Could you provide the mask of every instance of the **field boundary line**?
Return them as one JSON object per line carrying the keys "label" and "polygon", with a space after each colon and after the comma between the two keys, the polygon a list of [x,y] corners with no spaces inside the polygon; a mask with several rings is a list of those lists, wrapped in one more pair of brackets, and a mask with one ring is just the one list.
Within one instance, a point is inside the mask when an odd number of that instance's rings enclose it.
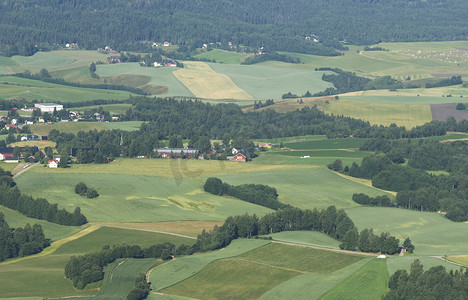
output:
{"label": "field boundary line", "polygon": [[[23,173],[34,167],[36,167],[40,165],[40,163],[38,162],[36,163],[35,163],[31,165],[29,165],[25,164],[26,168],[24,168],[24,167],[17,172],[13,177],[13,179],[17,177]],[[19,165],[21,165],[20,163]]]}
{"label": "field boundary line", "polygon": [[89,224],[94,225],[101,227],[108,227],[121,229],[132,230],[150,232],[157,233],[175,236],[191,239],[195,240],[198,238],[190,236],[181,234],[168,232],[153,230],[149,229],[137,228],[132,228],[121,226],[113,225],[109,225],[92,222]]}
{"label": "field boundary line", "polygon": [[310,245],[299,244],[295,243],[287,242],[273,240],[270,242],[275,243],[287,245],[299,247],[309,248],[334,252],[340,253],[351,254],[359,255],[364,256],[371,256],[375,257],[378,255],[375,253],[370,253],[355,251],[337,249],[322,247]]}
{"label": "field boundary line", "polygon": [[5,265],[18,262],[21,261],[30,259],[44,256],[49,255],[55,252],[58,248],[67,243],[82,237],[100,228],[100,226],[95,225],[91,225],[78,232],[74,234],[59,240],[52,242],[50,246],[46,248],[41,252],[37,254],[19,258],[10,260],[2,263],[0,263],[0,265]]}
{"label": "field boundary line", "polygon": [[373,185],[372,187],[372,181],[370,180],[365,179],[361,178],[357,178],[350,176],[334,171],[331,171],[334,173],[344,178],[357,183],[364,185],[383,192],[396,196],[397,194],[397,192],[390,191],[374,187]]}
{"label": "field boundary line", "polygon": [[[430,257],[437,258],[438,258],[448,263],[456,265],[464,268],[468,268],[467,266],[450,260],[441,256],[432,256]],[[463,256],[465,256],[464,254]]]}

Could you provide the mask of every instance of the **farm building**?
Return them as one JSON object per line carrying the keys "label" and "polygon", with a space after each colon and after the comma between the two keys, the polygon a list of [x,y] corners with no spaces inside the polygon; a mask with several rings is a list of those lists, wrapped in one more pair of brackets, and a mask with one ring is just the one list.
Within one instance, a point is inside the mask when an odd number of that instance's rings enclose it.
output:
{"label": "farm building", "polygon": [[41,110],[42,113],[47,112],[52,113],[50,112],[54,112],[54,110],[59,111],[59,110],[63,110],[63,105],[52,103],[38,103],[34,105],[36,106],[35,107]]}
{"label": "farm building", "polygon": [[228,156],[227,159],[233,161],[245,162],[247,161],[247,157],[246,156],[243,152],[239,151],[236,155],[232,156]]}
{"label": "farm building", "polygon": [[48,167],[51,168],[58,168],[59,161],[55,160],[48,160]]}
{"label": "farm building", "polygon": [[4,163],[17,163],[19,162],[19,158],[17,157],[6,157],[4,161],[6,162]]}
{"label": "farm building", "polygon": [[273,144],[264,142],[259,142],[258,147],[260,148],[264,148],[271,149],[273,146]]}
{"label": "farm building", "polygon": [[196,158],[198,153],[198,149],[192,148],[159,148],[154,150],[157,152],[158,156],[159,156],[163,158],[180,157],[185,154],[188,158]]}

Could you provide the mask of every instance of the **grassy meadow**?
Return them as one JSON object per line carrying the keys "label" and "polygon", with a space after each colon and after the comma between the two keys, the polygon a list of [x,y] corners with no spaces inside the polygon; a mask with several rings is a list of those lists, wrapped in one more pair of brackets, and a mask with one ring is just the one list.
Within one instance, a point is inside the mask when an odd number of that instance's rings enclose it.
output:
{"label": "grassy meadow", "polygon": [[285,231],[267,235],[265,237],[271,237],[273,240],[278,241],[297,244],[301,245],[322,247],[326,248],[339,249],[339,242],[336,240],[326,235],[319,232],[311,231]]}
{"label": "grassy meadow", "polygon": [[218,49],[214,49],[212,50],[200,53],[194,56],[195,57],[201,59],[207,59],[216,61],[217,63],[232,64],[239,64],[243,61],[244,61],[246,57],[251,56],[248,54],[244,54],[233,52]]}
{"label": "grassy meadow", "polygon": [[83,131],[87,132],[91,130],[99,130],[97,131],[118,129],[126,131],[133,131],[138,130],[143,122],[139,121],[128,121],[124,122],[64,122],[50,123],[52,124],[42,123],[36,123],[30,126],[31,131],[39,135],[46,135],[46,137],[53,128],[61,132],[72,133],[76,135],[79,131]]}

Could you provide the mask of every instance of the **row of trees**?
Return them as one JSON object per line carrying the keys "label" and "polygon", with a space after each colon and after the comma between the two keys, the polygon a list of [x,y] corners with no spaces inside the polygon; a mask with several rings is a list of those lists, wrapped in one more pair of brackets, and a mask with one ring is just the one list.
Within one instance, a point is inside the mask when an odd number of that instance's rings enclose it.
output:
{"label": "row of trees", "polygon": [[80,208],[77,206],[72,214],[64,209],[59,209],[57,204],[50,204],[46,199],[40,198],[35,199],[32,197],[21,193],[17,187],[11,187],[4,183],[0,185],[0,205],[4,206],[17,211],[31,218],[43,220],[62,225],[71,226],[78,226],[87,223],[87,219],[81,212]]}
{"label": "row of trees", "polygon": [[389,197],[385,195],[379,196],[374,197],[376,198],[369,197],[368,195],[361,193],[354,193],[352,197],[352,200],[357,203],[363,205],[371,206],[386,207],[390,207],[394,206]]}
{"label": "row of trees", "polygon": [[11,228],[6,221],[3,214],[0,211],[0,261],[2,261],[13,258],[26,256],[41,252],[45,248],[50,245],[50,240],[45,237],[42,227],[38,224],[35,224],[31,227],[29,223],[24,226],[26,227]]}
{"label": "row of trees", "polygon": [[385,300],[412,299],[439,299],[443,300],[460,299],[468,299],[468,271],[461,270],[447,272],[443,266],[435,266],[425,271],[420,261],[416,259],[411,266],[410,272],[403,270],[398,270],[392,274],[388,283],[389,292],[381,298]]}
{"label": "row of trees", "polygon": [[282,208],[290,207],[289,206],[278,201],[278,195],[276,189],[266,185],[256,184],[244,184],[235,186],[222,182],[219,178],[211,177],[206,180],[203,190],[212,194],[221,196],[225,195],[237,198],[244,201],[263,206],[276,210]]}

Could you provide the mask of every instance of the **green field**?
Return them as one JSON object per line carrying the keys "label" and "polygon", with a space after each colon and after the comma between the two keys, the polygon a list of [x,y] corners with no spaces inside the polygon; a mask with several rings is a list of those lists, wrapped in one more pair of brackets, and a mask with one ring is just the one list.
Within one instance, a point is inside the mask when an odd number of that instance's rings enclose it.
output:
{"label": "green field", "polygon": [[177,284],[161,290],[165,293],[207,299],[253,299],[258,298],[279,284],[299,275],[310,272],[319,273],[330,273],[364,259],[363,257],[343,254],[307,248],[277,244],[269,244],[229,259],[218,260],[210,264],[194,275]]}
{"label": "green field", "polygon": [[329,139],[313,141],[295,142],[288,143],[284,143],[284,146],[296,150],[304,150],[327,149],[353,149],[361,147],[367,140],[366,138],[339,138],[335,139]]}
{"label": "green field", "polygon": [[216,49],[214,49],[210,51],[203,52],[194,56],[195,57],[201,59],[207,59],[216,61],[217,63],[232,64],[240,64],[245,58],[249,56],[248,54],[241,54],[239,53],[222,50]]}
{"label": "green field", "polygon": [[337,299],[335,300],[346,299],[357,299],[355,300],[367,299],[371,300],[379,298],[388,291],[387,285],[389,278],[389,274],[387,270],[386,259],[373,259],[358,271],[324,295],[322,299],[326,300]]}
{"label": "green field", "polygon": [[74,288],[71,281],[64,278],[64,268],[70,257],[70,256],[80,254],[98,251],[105,245],[122,244],[122,243],[135,244],[146,246],[158,243],[169,242],[179,245],[183,243],[187,244],[191,244],[193,240],[173,236],[149,232],[109,228],[103,227],[80,238],[69,242],[62,246],[55,252],[46,256],[36,257],[7,264],[0,264],[0,297],[26,297],[35,296],[48,297],[83,296],[95,294],[99,284],[92,284],[88,286],[83,290],[78,290]]}
{"label": "green field", "polygon": [[[54,203],[71,211],[78,205],[90,221],[143,222],[182,220],[222,220],[231,215],[239,215],[247,212],[263,215],[272,210],[232,198],[216,196],[202,191],[202,182],[195,180],[184,180],[179,183],[176,179],[131,175],[105,174],[105,166],[103,166],[102,174],[47,174],[28,172],[20,176],[17,180],[18,185],[23,192],[39,197],[43,197]],[[79,182],[84,182],[90,186],[96,188],[100,196],[94,199],[79,196],[73,192],[74,186]]]}
{"label": "green field", "polygon": [[427,256],[410,255],[406,255],[403,257],[391,257],[387,258],[387,265],[390,276],[398,270],[401,269],[407,270],[409,273],[411,265],[416,259],[420,259],[425,271],[432,267],[441,265],[445,267],[447,271],[452,270],[460,270],[460,266],[447,262],[439,258]]}
{"label": "green field", "polygon": [[124,122],[64,122],[60,122],[48,124],[46,123],[36,123],[30,126],[32,132],[41,135],[48,135],[51,129],[55,129],[61,132],[71,133],[76,134],[80,131],[88,132],[88,131],[97,129],[98,131],[105,130],[109,130],[118,129],[126,131],[133,131],[138,130],[143,122],[139,121],[128,121]]}
{"label": "green field", "polygon": [[4,214],[6,222],[10,225],[8,226],[15,228],[20,227],[24,227],[28,223],[31,225],[36,224],[40,224],[44,231],[45,236],[53,241],[61,239],[71,235],[81,230],[81,227],[73,226],[65,226],[52,223],[46,221],[29,218],[22,214],[18,212],[5,207],[0,205],[0,212]]}
{"label": "green field", "polygon": [[261,297],[262,300],[269,299],[319,299],[328,291],[334,288],[338,284],[359,270],[364,265],[369,262],[372,258],[366,258],[332,273],[325,274],[309,273],[303,274],[295,277],[277,286]]}
{"label": "green field", "polygon": [[266,237],[272,237],[273,240],[278,241],[292,243],[296,244],[316,246],[335,249],[339,249],[339,242],[334,239],[329,237],[322,233],[314,231],[282,231],[284,232],[273,233],[275,234],[266,235]]}
{"label": "green field", "polygon": [[327,150],[307,151],[309,150],[304,151],[298,150],[300,151],[282,151],[268,152],[268,154],[289,156],[298,157],[308,156],[313,157],[333,157],[354,158],[363,158],[368,156],[372,154],[371,152],[352,151],[344,150]]}
{"label": "green field", "polygon": [[[426,123],[432,121],[432,113],[429,105],[401,105],[405,102],[398,104],[387,104],[350,100],[355,98],[353,97],[343,97],[339,100],[331,103],[325,106],[324,111],[325,113],[337,115],[342,115],[370,122],[373,125],[381,125],[388,126],[393,123],[399,126],[404,126],[409,129]],[[400,97],[394,97],[395,102],[401,101]],[[375,97],[378,99],[381,97]]]}
{"label": "green field", "polygon": [[104,89],[82,88],[74,87],[56,84],[46,83],[41,81],[15,77],[9,76],[2,76],[0,79],[0,98],[23,98],[33,100],[35,99],[47,102],[77,102],[98,99],[103,99],[107,100],[114,99],[126,99],[132,94],[125,91],[110,90]]}
{"label": "green field", "polygon": [[95,299],[127,299],[127,295],[134,287],[135,278],[140,274],[144,274],[150,269],[159,263],[159,259],[119,259],[107,266],[104,271],[105,275],[100,289],[94,297],[77,297],[76,299],[88,300]]}
{"label": "green field", "polygon": [[132,105],[130,104],[107,104],[109,105],[104,105],[86,106],[73,108],[73,110],[77,110],[81,112],[83,112],[89,110],[96,110],[100,107],[102,107],[104,111],[109,111],[111,115],[114,114],[125,114],[128,109],[132,107]]}
{"label": "green field", "polygon": [[221,250],[177,258],[177,259],[157,267],[151,274],[150,279],[153,290],[157,291],[174,285],[196,274],[210,263],[221,259],[233,257],[268,244],[270,242],[263,240],[253,240],[239,239],[231,242],[229,246]]}
{"label": "green field", "polygon": [[464,235],[468,227],[468,223],[459,223],[450,221],[441,214],[394,208],[360,207],[348,209],[346,211],[355,224],[360,230],[371,227],[377,232],[389,232],[394,235],[402,241],[408,236],[416,247],[415,254],[420,255],[456,255],[468,253],[468,243],[465,242]]}

